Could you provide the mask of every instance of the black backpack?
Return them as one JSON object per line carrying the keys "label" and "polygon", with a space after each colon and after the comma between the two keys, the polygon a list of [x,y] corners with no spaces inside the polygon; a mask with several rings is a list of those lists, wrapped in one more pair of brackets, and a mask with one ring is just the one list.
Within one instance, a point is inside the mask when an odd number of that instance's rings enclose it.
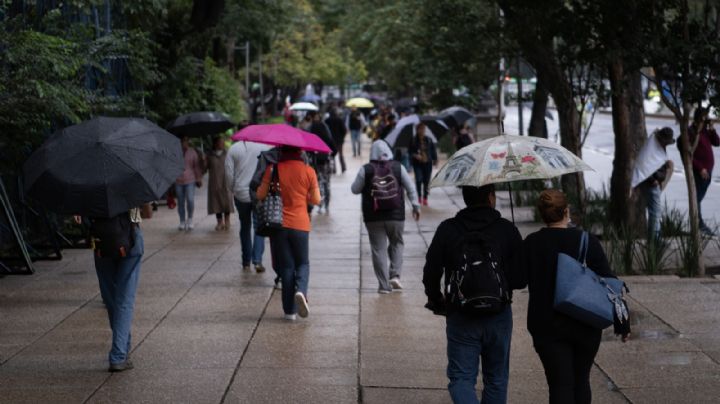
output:
{"label": "black backpack", "polygon": [[135,243],[133,224],[130,219],[130,214],[126,212],[111,218],[91,218],[91,222],[90,233],[92,241],[92,247],[96,256],[104,258],[122,258],[128,256]]}
{"label": "black backpack", "polygon": [[473,315],[484,315],[500,313],[510,301],[509,287],[498,252],[497,245],[490,240],[486,235],[479,231],[468,231],[461,225],[463,235],[456,251],[457,258],[454,262],[458,263],[458,267],[450,270],[449,279],[446,289],[446,301],[462,313]]}
{"label": "black backpack", "polygon": [[372,177],[370,183],[370,195],[372,199],[373,209],[375,211],[393,210],[402,208],[403,204],[402,188],[399,183],[399,180],[393,171],[393,161],[375,161],[370,163],[372,170]]}

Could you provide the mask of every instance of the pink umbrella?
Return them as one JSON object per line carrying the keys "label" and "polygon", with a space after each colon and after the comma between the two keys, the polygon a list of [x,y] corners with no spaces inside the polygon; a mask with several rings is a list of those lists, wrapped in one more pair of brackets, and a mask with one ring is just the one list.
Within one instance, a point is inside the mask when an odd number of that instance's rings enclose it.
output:
{"label": "pink umbrella", "polygon": [[237,132],[232,136],[232,140],[237,141],[243,140],[272,145],[279,146],[283,145],[296,147],[306,151],[311,151],[325,153],[330,153],[331,149],[317,136],[311,133],[283,124],[259,124],[257,125],[251,125]]}

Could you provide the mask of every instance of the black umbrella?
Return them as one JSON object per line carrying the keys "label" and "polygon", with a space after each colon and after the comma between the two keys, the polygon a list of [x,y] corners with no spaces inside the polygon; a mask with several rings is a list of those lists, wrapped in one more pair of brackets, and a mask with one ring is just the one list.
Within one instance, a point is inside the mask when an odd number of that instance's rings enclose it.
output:
{"label": "black umbrella", "polygon": [[167,126],[167,130],[172,133],[179,136],[198,137],[213,135],[224,132],[229,129],[234,127],[235,125],[226,114],[218,112],[195,112],[183,115],[177,118]]}
{"label": "black umbrella", "polygon": [[473,118],[474,116],[471,112],[464,108],[459,106],[454,106],[446,109],[440,112],[439,117],[446,123],[450,126],[458,127],[464,124],[468,120]]}
{"label": "black umbrella", "polygon": [[37,150],[32,154],[23,167],[25,188],[29,195],[50,209],[63,214],[77,214],[95,217],[111,217],[147,202],[160,199],[163,194],[183,171],[185,165],[179,139],[145,119],[100,117],[61,130],[55,133]]}
{"label": "black umbrella", "polygon": [[438,138],[442,137],[442,136],[449,131],[447,124],[439,117],[427,115],[420,117],[420,121],[426,125],[428,129],[430,129],[434,135]]}

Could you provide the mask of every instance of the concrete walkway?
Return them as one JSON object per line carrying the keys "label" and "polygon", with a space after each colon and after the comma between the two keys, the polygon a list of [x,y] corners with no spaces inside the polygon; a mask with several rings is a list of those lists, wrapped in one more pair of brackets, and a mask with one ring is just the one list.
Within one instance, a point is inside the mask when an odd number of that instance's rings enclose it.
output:
{"label": "concrete walkway", "polygon": [[[272,289],[274,274],[241,271],[237,221],[229,232],[214,232],[214,218],[206,215],[204,188],[197,195],[196,216],[203,218],[193,232],[177,232],[177,213],[162,207],[153,219],[144,224],[146,247],[133,326],[133,370],[113,375],[106,372],[110,332],[99,294],[90,251],[69,249],[61,262],[39,262],[36,275],[0,278],[0,401],[4,403],[236,403],[447,403],[444,321],[423,308],[425,300],[421,281],[425,250],[439,222],[455,213],[462,204],[456,190],[434,190],[418,224],[408,219],[405,230],[404,292],[379,296],[360,210],[360,197],[351,195],[348,188],[363,160],[350,158],[349,172],[333,177],[333,196],[330,215],[314,215],[311,237],[310,317],[293,323],[283,321],[279,292]],[[633,340],[623,345],[607,333],[592,373],[594,403],[717,403],[720,387],[720,280],[639,277],[629,279],[635,326]],[[515,297],[509,402],[516,403],[547,402],[547,391],[543,371],[525,327],[527,291],[520,291]],[[520,223],[523,235],[535,230],[537,225]]]}

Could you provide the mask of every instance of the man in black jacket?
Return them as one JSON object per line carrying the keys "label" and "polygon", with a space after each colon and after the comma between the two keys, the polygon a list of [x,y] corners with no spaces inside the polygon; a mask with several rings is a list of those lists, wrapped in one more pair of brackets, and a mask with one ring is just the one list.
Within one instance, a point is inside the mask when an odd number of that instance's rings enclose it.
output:
{"label": "man in black jacket", "polygon": [[[331,150],[331,154],[323,153],[314,153],[311,163],[316,172],[318,180],[322,200],[318,209],[318,213],[322,212],[324,207],[326,213],[329,213],[331,162],[337,152],[336,145],[332,138],[331,133],[327,125],[321,120],[321,116],[316,111],[309,111],[308,115],[311,121],[308,131],[319,137]],[[312,209],[309,205],[308,210]]]}
{"label": "man in black jacket", "polygon": [[482,359],[483,384],[482,403],[506,403],[509,372],[509,354],[512,329],[512,314],[509,300],[498,314],[472,315],[460,312],[454,305],[446,304],[441,285],[441,278],[445,275],[445,291],[452,273],[463,264],[463,257],[457,252],[468,232],[479,233],[493,242],[493,249],[510,289],[523,289],[527,284],[518,260],[522,243],[522,237],[514,225],[502,217],[495,207],[496,201],[494,185],[480,187],[462,187],[463,198],[467,206],[453,218],[443,221],[437,229],[427,253],[423,281],[428,299],[427,307],[437,314],[446,314],[447,351],[448,361],[447,375],[450,381],[448,388],[453,401],[457,403],[478,403],[475,388],[478,372],[479,359]]}
{"label": "man in black jacket", "polygon": [[337,152],[342,172],[343,174],[346,170],[346,163],[343,154],[343,145],[345,137],[348,131],[343,119],[340,116],[340,111],[336,108],[330,109],[329,116],[325,121],[325,122],[331,133]]}

